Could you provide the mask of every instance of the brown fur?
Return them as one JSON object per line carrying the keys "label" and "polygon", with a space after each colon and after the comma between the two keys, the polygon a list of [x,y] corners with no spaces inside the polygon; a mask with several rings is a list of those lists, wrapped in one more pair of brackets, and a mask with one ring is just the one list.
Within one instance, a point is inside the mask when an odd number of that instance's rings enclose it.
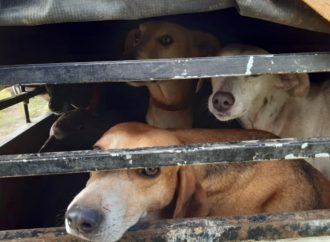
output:
{"label": "brown fur", "polygon": [[[128,58],[139,59],[181,58],[211,56],[215,55],[219,49],[219,44],[215,37],[209,34],[196,31],[189,30],[177,24],[166,22],[147,22],[142,24],[137,28],[130,31],[126,39],[124,56]],[[155,126],[165,128],[189,128],[192,126],[191,99],[193,92],[193,80],[164,80],[153,82],[141,82],[129,83],[134,86],[147,86],[151,96],[147,116],[146,118],[148,123]],[[174,41],[168,45],[163,45],[160,40],[163,36],[168,36]]]}
{"label": "brown fur", "polygon": [[[126,214],[130,214],[129,221],[137,221],[144,216],[135,216],[131,214],[148,214],[149,218],[188,217],[242,215],[269,212],[279,212],[330,208],[330,183],[315,169],[303,160],[288,161],[283,160],[279,161],[268,161],[256,163],[246,163],[227,165],[206,165],[162,167],[158,176],[154,177],[146,177],[141,175],[141,169],[134,170],[103,172],[93,172],[86,188],[76,198],[71,205],[96,208],[108,205],[110,210],[116,211],[116,204],[110,202],[116,195],[117,186],[121,186],[119,196],[125,196],[119,203],[127,209]],[[254,130],[210,130],[202,129],[164,130],[140,123],[125,123],[114,126],[94,145],[101,150],[128,148],[135,148],[213,142],[223,142],[274,138],[275,136],[266,132]],[[133,224],[123,224],[123,231]],[[123,222],[129,220],[124,216]],[[113,220],[109,214],[109,221]]]}

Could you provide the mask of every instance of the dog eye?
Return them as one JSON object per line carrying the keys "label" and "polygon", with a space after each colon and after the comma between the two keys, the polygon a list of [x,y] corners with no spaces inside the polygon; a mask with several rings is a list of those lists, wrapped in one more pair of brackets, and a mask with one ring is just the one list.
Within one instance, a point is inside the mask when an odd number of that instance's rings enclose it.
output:
{"label": "dog eye", "polygon": [[152,178],[157,176],[157,174],[158,176],[160,172],[160,168],[156,167],[157,168],[148,168],[140,169],[139,172],[140,175]]}
{"label": "dog eye", "polygon": [[159,41],[162,45],[166,46],[172,44],[174,42],[173,38],[169,35],[162,35],[164,36],[160,37]]}

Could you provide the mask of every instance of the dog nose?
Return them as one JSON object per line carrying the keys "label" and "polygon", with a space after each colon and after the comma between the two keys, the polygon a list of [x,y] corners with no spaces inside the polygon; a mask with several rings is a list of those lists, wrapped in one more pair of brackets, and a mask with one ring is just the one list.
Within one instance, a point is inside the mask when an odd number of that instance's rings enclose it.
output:
{"label": "dog nose", "polygon": [[66,212],[65,217],[67,223],[71,229],[78,231],[85,234],[90,233],[94,231],[100,226],[102,219],[102,214],[96,210],[92,209],[82,208],[77,206],[73,206]]}
{"label": "dog nose", "polygon": [[212,99],[213,106],[217,111],[222,112],[228,111],[233,105],[235,103],[235,99],[233,95],[232,94],[228,92],[223,92],[219,91],[215,93]]}

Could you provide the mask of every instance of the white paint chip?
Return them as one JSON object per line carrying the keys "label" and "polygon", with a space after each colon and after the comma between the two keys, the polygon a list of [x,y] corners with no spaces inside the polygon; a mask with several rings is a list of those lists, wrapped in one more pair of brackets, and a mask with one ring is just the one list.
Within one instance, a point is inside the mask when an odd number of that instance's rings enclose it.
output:
{"label": "white paint chip", "polygon": [[285,159],[289,159],[296,158],[294,154],[289,154],[285,156]]}
{"label": "white paint chip", "polygon": [[315,154],[315,158],[319,158],[330,157],[330,154],[328,153],[317,153],[319,154]]}
{"label": "white paint chip", "polygon": [[308,147],[308,143],[304,143],[301,145],[301,149],[304,149]]}
{"label": "white paint chip", "polygon": [[250,56],[248,61],[245,74],[249,75],[250,73],[251,75],[251,70],[253,66],[254,61],[254,57],[252,56]]}

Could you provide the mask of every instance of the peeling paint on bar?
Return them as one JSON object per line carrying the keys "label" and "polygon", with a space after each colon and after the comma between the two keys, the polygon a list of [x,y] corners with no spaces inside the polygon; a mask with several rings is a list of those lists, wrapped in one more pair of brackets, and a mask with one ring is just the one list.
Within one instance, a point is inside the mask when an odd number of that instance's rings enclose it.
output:
{"label": "peeling paint on bar", "polygon": [[[174,242],[193,241],[242,241],[261,240],[266,241],[290,238],[303,238],[317,236],[330,236],[330,210],[316,210],[314,211],[305,211],[293,213],[269,214],[261,214],[246,216],[224,217],[194,218],[171,220],[158,220],[145,222],[141,222],[132,227],[123,237],[119,242],[147,242],[156,241],[161,242],[170,241]],[[57,241],[68,242],[83,242],[81,240],[66,234],[64,228],[49,228],[47,229],[13,230],[9,231],[0,231],[0,242],[17,241],[20,239],[23,241],[36,242],[46,241],[53,242]]]}
{"label": "peeling paint on bar", "polygon": [[302,156],[298,156],[294,154],[289,154],[285,156],[285,159],[302,159],[306,157]]}
{"label": "peeling paint on bar", "polygon": [[76,83],[99,82],[111,82],[109,81],[121,82],[155,80],[186,79],[207,78],[225,76],[239,76],[259,74],[280,74],[289,73],[322,72],[329,72],[330,52],[325,52],[315,53],[310,53],[279,54],[273,55],[253,55],[208,57],[177,59],[136,60],[67,63],[59,63],[37,64],[6,66],[0,66],[0,84],[25,84],[48,83]]}
{"label": "peeling paint on bar", "polygon": [[254,61],[254,57],[252,56],[250,56],[247,64],[245,73],[246,75],[250,75],[251,73],[251,69],[253,66]]}
{"label": "peeling paint on bar", "polygon": [[[0,155],[0,177],[9,177],[39,175],[58,174],[86,172],[92,171],[96,169],[101,170],[130,169],[147,167],[185,165],[214,164],[233,162],[253,162],[258,161],[267,162],[268,160],[291,159],[329,157],[330,143],[330,138],[324,137],[323,138],[289,139],[262,140],[221,143],[199,144],[178,146],[145,148],[116,150],[100,151],[94,150],[84,151],[58,152],[38,154]],[[307,145],[308,143],[308,149],[301,149]]]}
{"label": "peeling paint on bar", "polygon": [[301,149],[304,149],[308,147],[308,143],[303,143],[301,147]]}
{"label": "peeling paint on bar", "polygon": [[318,153],[320,154],[315,154],[315,158],[323,158],[330,157],[329,153]]}

